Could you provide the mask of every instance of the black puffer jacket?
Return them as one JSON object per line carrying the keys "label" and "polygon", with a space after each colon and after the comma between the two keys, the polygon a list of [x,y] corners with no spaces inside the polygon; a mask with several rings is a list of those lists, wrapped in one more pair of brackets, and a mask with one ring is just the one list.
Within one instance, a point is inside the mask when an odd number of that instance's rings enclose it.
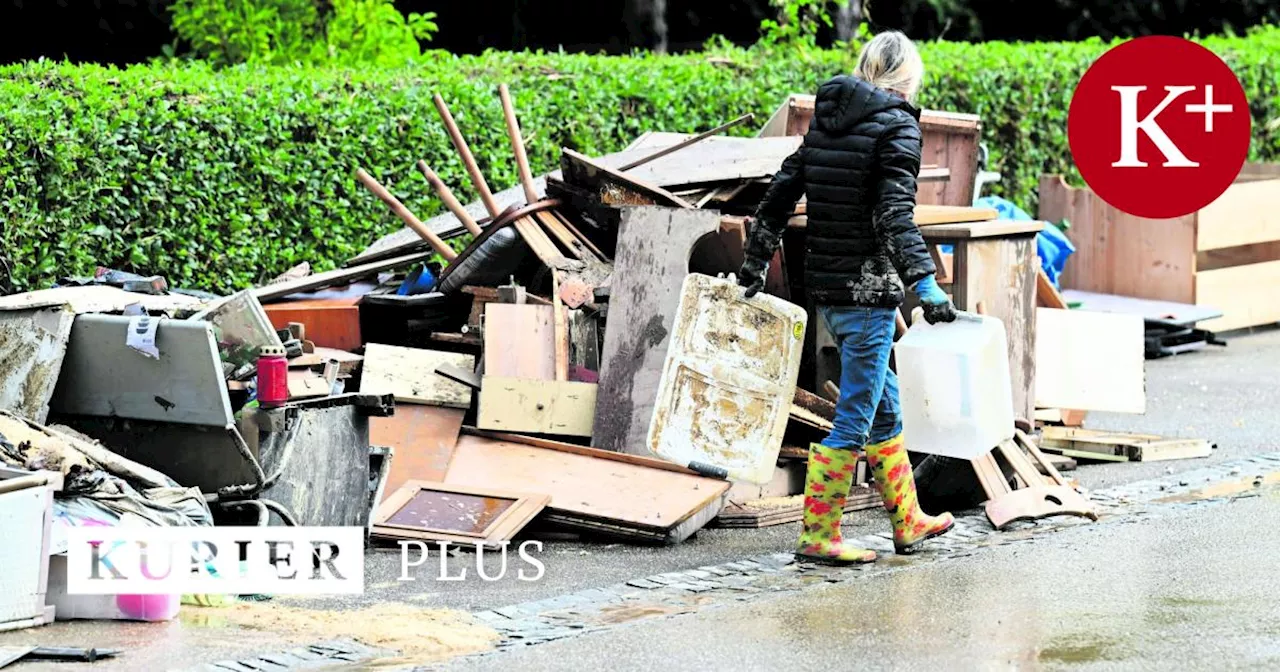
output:
{"label": "black puffer jacket", "polygon": [[921,154],[919,110],[907,102],[852,76],[838,76],[823,84],[817,93],[814,119],[800,149],[787,159],[773,180],[757,210],[747,252],[753,259],[770,259],[801,195],[807,196],[807,227],[804,277],[808,295],[816,304],[897,307],[903,302],[905,287],[937,271],[913,219]]}

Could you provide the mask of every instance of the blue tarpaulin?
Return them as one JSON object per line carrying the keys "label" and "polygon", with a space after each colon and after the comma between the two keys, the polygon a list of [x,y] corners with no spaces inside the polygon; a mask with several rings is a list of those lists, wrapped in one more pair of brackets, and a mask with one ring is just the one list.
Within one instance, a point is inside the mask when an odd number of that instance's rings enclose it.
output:
{"label": "blue tarpaulin", "polygon": [[[1068,258],[1076,249],[1057,226],[1049,222],[1036,237],[1037,251],[1043,269],[1056,289],[1059,285],[1058,280]],[[1034,219],[1030,215],[1013,203],[1003,198],[995,196],[988,196],[976,200],[973,206],[993,209],[997,211],[999,219],[1022,221],[1030,221]],[[951,252],[951,246],[940,246],[944,252]]]}

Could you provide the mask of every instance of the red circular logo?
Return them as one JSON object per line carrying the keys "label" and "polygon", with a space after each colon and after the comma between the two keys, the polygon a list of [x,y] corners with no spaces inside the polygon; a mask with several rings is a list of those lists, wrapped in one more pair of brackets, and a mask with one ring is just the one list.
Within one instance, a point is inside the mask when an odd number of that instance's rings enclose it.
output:
{"label": "red circular logo", "polygon": [[1213,51],[1178,37],[1154,36],[1130,40],[1107,51],[1088,69],[1073,94],[1068,117],[1068,135],[1072,156],[1084,181],[1108,204],[1131,215],[1155,219],[1174,218],[1195,212],[1218,198],[1235,179],[1247,158],[1251,131],[1250,109],[1243,88],[1230,68]]}

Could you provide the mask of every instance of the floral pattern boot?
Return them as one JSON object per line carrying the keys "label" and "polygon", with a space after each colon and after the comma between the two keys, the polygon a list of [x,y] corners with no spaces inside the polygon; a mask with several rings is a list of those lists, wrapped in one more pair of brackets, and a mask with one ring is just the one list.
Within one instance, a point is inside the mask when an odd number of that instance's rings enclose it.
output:
{"label": "floral pattern boot", "polygon": [[893,523],[895,552],[903,555],[913,553],[919,544],[928,539],[939,536],[949,531],[954,526],[954,518],[949,512],[936,516],[929,516],[919,508],[912,467],[904,445],[902,435],[898,435],[888,440],[868,445],[867,450],[868,462],[877,487]]}
{"label": "floral pattern boot", "polygon": [[831,564],[847,564],[871,562],[877,558],[875,552],[844,545],[841,534],[841,521],[846,500],[851,488],[857,457],[856,451],[829,448],[815,443],[810,446],[806,480],[802,531],[796,551],[797,558]]}

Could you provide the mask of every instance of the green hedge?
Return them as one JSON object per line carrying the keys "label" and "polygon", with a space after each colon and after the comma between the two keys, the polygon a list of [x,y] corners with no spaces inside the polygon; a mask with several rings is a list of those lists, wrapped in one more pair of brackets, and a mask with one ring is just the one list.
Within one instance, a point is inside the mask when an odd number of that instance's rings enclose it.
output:
{"label": "green hedge", "polygon": [[[561,145],[592,153],[615,151],[646,130],[699,131],[748,111],[766,119],[788,92],[810,92],[825,78],[853,67],[849,50],[776,53],[719,48],[699,55],[615,57],[503,52],[468,58],[432,53],[414,68],[353,70],[292,68],[215,70],[199,64],[140,66],[124,69],[37,62],[0,68],[0,172],[3,250],[13,261],[13,282],[18,289],[45,286],[59,275],[88,273],[96,264],[165,275],[176,285],[223,291],[247,287],[306,259],[320,270],[341,262],[400,224],[375,198],[357,185],[352,172],[359,166],[374,174],[424,219],[442,208],[412,165],[424,158],[469,201],[473,194],[430,103],[435,91],[445,96],[495,189],[516,182],[495,88],[500,81],[511,85],[526,134],[536,134],[529,151],[535,171],[554,167]],[[994,166],[1006,179],[996,190],[1034,213],[1036,181],[1042,172],[1071,172],[1064,121],[1073,84],[1107,44],[1089,43],[1006,44],[928,43],[923,48],[929,75],[921,102],[927,107],[981,114]],[[1267,29],[1243,38],[1207,38],[1202,42],[1229,61],[1248,89],[1255,123],[1254,159],[1280,160],[1280,64],[1280,29]]]}

